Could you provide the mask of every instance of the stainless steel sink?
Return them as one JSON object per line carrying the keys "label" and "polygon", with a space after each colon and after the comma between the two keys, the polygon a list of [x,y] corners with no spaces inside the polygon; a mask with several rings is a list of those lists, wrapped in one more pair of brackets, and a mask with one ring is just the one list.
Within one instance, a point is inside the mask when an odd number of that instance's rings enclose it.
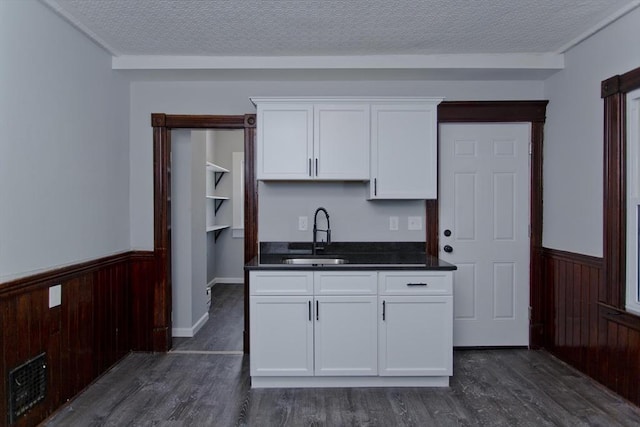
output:
{"label": "stainless steel sink", "polygon": [[348,263],[347,259],[341,258],[286,258],[281,261],[285,264],[306,265],[336,265]]}

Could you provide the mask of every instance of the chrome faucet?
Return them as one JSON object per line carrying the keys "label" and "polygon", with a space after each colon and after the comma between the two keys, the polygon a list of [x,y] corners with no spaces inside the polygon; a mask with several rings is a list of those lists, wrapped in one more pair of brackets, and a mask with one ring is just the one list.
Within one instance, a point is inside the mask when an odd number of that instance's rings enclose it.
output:
{"label": "chrome faucet", "polygon": [[[331,243],[331,232],[329,219],[329,215],[326,209],[322,207],[320,207],[315,211],[314,218],[313,233],[312,254],[315,255],[318,249],[323,249]],[[317,229],[317,216],[320,211],[324,212],[326,218],[327,224],[327,229]],[[317,243],[317,232],[322,232],[326,233],[326,244],[318,248]]]}

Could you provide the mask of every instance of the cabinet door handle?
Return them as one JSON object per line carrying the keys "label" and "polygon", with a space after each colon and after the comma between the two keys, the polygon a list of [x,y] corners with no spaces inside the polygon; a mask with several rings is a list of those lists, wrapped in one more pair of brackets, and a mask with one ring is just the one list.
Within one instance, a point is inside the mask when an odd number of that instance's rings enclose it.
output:
{"label": "cabinet door handle", "polygon": [[377,196],[377,178],[374,178],[374,196]]}
{"label": "cabinet door handle", "polygon": [[316,299],[316,319],[318,322],[319,318],[319,303]]}
{"label": "cabinet door handle", "polygon": [[315,175],[318,176],[318,158],[315,158]]}
{"label": "cabinet door handle", "polygon": [[312,175],[312,160],[310,157],[308,160],[308,173],[311,178]]}
{"label": "cabinet door handle", "polygon": [[308,301],[308,320],[311,321],[312,319],[312,314],[311,301]]}
{"label": "cabinet door handle", "polygon": [[405,285],[410,286],[425,286],[425,287],[429,285],[426,283],[408,283]]}
{"label": "cabinet door handle", "polygon": [[382,306],[382,320],[385,321],[386,319],[386,303],[383,299]]}

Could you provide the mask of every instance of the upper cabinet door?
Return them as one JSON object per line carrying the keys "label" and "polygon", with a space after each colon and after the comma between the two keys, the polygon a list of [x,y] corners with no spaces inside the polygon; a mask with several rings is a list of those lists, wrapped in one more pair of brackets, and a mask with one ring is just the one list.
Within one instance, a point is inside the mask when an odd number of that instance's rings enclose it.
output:
{"label": "upper cabinet door", "polygon": [[437,199],[437,106],[440,101],[436,100],[432,102],[419,102],[403,103],[399,102],[375,104],[371,105],[371,166],[370,199]]}
{"label": "upper cabinet door", "polygon": [[313,135],[313,105],[308,103],[259,103],[257,107],[257,179],[289,180],[305,180],[312,179]]}
{"label": "upper cabinet door", "polygon": [[314,145],[313,174],[315,179],[330,180],[369,180],[370,114],[369,104],[345,103],[338,104],[314,104]]}

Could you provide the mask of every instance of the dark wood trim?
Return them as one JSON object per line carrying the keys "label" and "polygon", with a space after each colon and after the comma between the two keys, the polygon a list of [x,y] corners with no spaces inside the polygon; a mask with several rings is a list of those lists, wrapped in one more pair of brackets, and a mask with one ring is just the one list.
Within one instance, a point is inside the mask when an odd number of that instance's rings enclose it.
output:
{"label": "dark wood trim", "polygon": [[18,294],[29,292],[48,287],[73,277],[93,272],[97,270],[129,260],[131,256],[132,252],[124,252],[64,267],[57,268],[44,272],[20,278],[0,284],[0,298],[6,298],[13,297]]}
{"label": "dark wood trim", "polygon": [[244,115],[165,115],[166,119],[165,123],[165,127],[172,129],[176,129],[180,128],[187,129],[243,129],[247,126]]}
{"label": "dark wood trim", "polygon": [[[155,284],[153,294],[153,350],[158,352],[167,351],[171,346],[171,311],[172,307],[171,278],[171,224],[170,220],[171,204],[171,174],[170,167],[171,145],[171,134],[170,129],[166,127],[167,115],[161,114],[152,114],[153,129],[154,201],[154,243],[155,265]],[[159,123],[163,123],[163,126],[155,126]]]}
{"label": "dark wood trim", "polygon": [[438,200],[431,199],[426,201],[426,214],[425,218],[426,230],[426,253],[437,258],[439,255],[439,209]]}
{"label": "dark wood trim", "polygon": [[603,244],[605,285],[601,297],[601,301],[611,306],[624,310],[626,295],[625,277],[626,269],[626,93],[640,87],[640,67],[621,75],[612,76],[601,83],[601,94],[604,99],[604,170],[603,177],[604,181]]}
{"label": "dark wood trim", "polygon": [[[530,303],[532,308],[530,324],[530,347],[537,348],[544,346],[544,317],[545,309],[544,304],[543,279],[540,273],[542,269],[542,260],[539,254],[542,248],[543,207],[542,203],[543,193],[543,143],[544,135],[543,131],[548,101],[445,101],[438,105],[438,123],[475,123],[508,122],[531,122],[531,150],[530,197],[530,223],[531,227],[530,244]],[[427,251],[430,255],[438,256],[439,246],[439,209],[437,200],[427,202],[426,208],[427,236]]]}
{"label": "dark wood trim", "polygon": [[620,92],[627,93],[639,88],[640,88],[640,67],[623,74],[620,78]]}
{"label": "dark wood trim", "polygon": [[589,267],[603,269],[603,258],[597,257],[581,254],[565,251],[543,247],[542,252],[544,256],[563,261],[568,262],[578,263]]}
{"label": "dark wood trim", "polygon": [[549,101],[543,100],[538,101],[445,101],[438,105],[438,123],[463,122],[535,122],[544,123],[546,118],[546,107]]}
{"label": "dark wood trim", "polygon": [[598,305],[601,311],[601,316],[608,321],[623,325],[628,328],[640,332],[640,317],[626,311],[610,305],[605,304],[600,302]]}
{"label": "dark wood trim", "polygon": [[[153,338],[153,350],[161,352],[168,351],[171,347],[171,236],[170,210],[170,175],[169,160],[171,153],[170,129],[244,129],[245,153],[245,263],[257,255],[257,183],[255,179],[255,133],[256,119],[255,114],[237,115],[172,115],[155,113],[150,116],[153,129],[154,169],[154,247],[156,271],[155,283],[153,295],[154,307]],[[248,352],[248,281],[245,274],[245,334],[244,338],[245,352]]]}
{"label": "dark wood trim", "polygon": [[[245,177],[244,224],[245,228],[244,247],[244,258],[246,263],[258,255],[258,192],[256,174],[256,114],[247,114],[245,117],[245,133],[244,137],[245,153]],[[245,353],[250,352],[249,327],[249,273],[245,270],[244,277],[244,325],[243,344]]]}

